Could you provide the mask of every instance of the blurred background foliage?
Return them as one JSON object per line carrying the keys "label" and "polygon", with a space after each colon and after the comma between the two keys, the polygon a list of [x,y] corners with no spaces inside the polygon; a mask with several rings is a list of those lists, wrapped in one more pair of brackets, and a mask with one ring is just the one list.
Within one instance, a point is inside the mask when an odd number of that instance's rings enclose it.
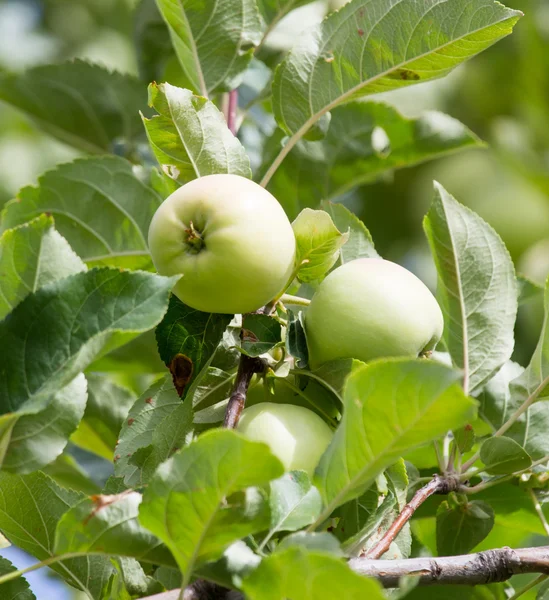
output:
{"label": "blurred background foliage", "polygon": [[[526,13],[513,34],[458,69],[447,79],[406,88],[379,99],[395,105],[406,116],[416,116],[427,109],[444,111],[462,121],[488,143],[488,148],[457,153],[416,167],[404,169],[352,192],[341,200],[361,217],[370,230],[381,255],[405,265],[434,287],[435,273],[422,230],[422,219],[432,198],[432,179],[438,180],[461,202],[475,210],[499,232],[508,248],[519,272],[542,284],[549,273],[549,0],[506,0],[506,4]],[[0,0],[0,72],[19,72],[31,67],[81,58],[124,73],[137,74],[139,61],[134,40],[140,29],[134,16],[139,0]],[[6,104],[0,103],[0,206],[13,197],[21,186],[34,183],[41,173],[59,163],[77,158],[79,152],[41,132],[26,116]],[[280,21],[262,50],[261,58],[270,65],[295,41],[305,26],[309,27],[343,3],[339,0],[320,0],[294,10]],[[526,364],[539,334],[542,316],[540,297],[522,306],[518,321],[515,360]],[[257,124],[268,133],[272,128],[272,117],[258,106],[249,111],[240,133],[255,167],[259,166],[261,145],[256,128]],[[268,80],[269,72],[255,60],[241,89],[240,104],[245,107],[252,91],[259,92]],[[141,63],[142,72],[178,84],[177,62],[168,58],[161,73],[154,72]],[[167,38],[152,39],[159,52],[166,52]],[[141,5],[138,15],[147,17]],[[59,590],[54,597],[63,598]]]}

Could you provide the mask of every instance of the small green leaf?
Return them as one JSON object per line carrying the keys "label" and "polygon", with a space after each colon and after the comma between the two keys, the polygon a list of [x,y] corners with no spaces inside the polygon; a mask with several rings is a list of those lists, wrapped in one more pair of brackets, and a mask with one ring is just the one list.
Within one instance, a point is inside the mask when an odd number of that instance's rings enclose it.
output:
{"label": "small green leaf", "polygon": [[248,600],[279,600],[283,598],[299,598],[299,600],[332,600],[341,596],[343,589],[345,600],[382,600],[384,596],[378,583],[354,573],[343,560],[325,553],[309,551],[299,546],[293,546],[277,552],[262,560],[261,564],[241,584]]}
{"label": "small green leaf", "polygon": [[240,347],[243,353],[251,357],[258,357],[281,343],[282,333],[281,323],[276,319],[270,316],[263,314],[248,314],[243,317],[243,338]]}
{"label": "small green leaf", "polygon": [[444,435],[450,429],[461,426],[474,418],[476,413],[476,404],[474,400],[465,396],[459,383],[461,376],[459,372],[436,362],[423,359],[386,359],[372,362],[353,372],[347,379],[344,390],[344,410],[342,420],[329,447],[321,459],[314,481],[323,496],[326,506],[321,517],[327,518],[335,508],[361,495],[380,473],[405,452]]}
{"label": "small green leaf", "polygon": [[210,92],[231,90],[238,86],[242,75],[253,55],[253,47],[260,42],[263,27],[256,3],[251,0],[226,0],[221,4],[213,0],[208,0],[198,3],[187,0],[157,0],[157,5],[168,27],[173,46],[185,77],[185,85],[195,92],[207,97]]}
{"label": "small green leaf", "polygon": [[87,375],[88,385],[88,398],[84,415],[77,429],[71,437],[71,441],[77,445],[108,460],[112,460],[121,428],[127,416],[129,410],[136,400],[135,394],[126,388],[117,385],[103,375],[92,373]]}
{"label": "small green leaf", "polygon": [[147,240],[149,224],[162,199],[153,190],[133,175],[131,163],[119,157],[103,156],[76,160],[59,166],[39,177],[38,186],[27,186],[20,190],[16,199],[6,205],[2,213],[2,229],[12,228],[32,219],[45,212],[54,216],[57,229],[81,258],[92,265],[105,265],[136,269],[152,267]]}
{"label": "small green leaf", "polygon": [[130,272],[104,268],[77,274],[45,286],[21,302],[6,320],[0,323],[0,414],[23,410],[28,413],[35,413],[45,408],[53,395],[64,387],[101,353],[126,343],[142,332],[154,327],[160,320],[167,309],[169,292],[176,279],[140,272]]}
{"label": "small green leaf", "polygon": [[[370,94],[398,88],[444,76],[467,59],[480,52],[511,32],[514,25],[522,13],[508,9],[493,0],[478,0],[472,3],[467,0],[455,0],[451,3],[429,0],[419,3],[414,0],[404,0],[388,5],[386,0],[354,0],[331,14],[300,40],[277,68],[273,84],[273,106],[277,123],[290,135],[302,135],[320,118],[339,104]],[[395,36],[395,31],[401,31],[403,35]]]}
{"label": "small green leaf", "polygon": [[303,321],[303,313],[300,311],[296,313],[288,308],[288,322],[286,338],[286,349],[289,354],[294,357],[296,367],[303,369],[307,366],[308,360],[308,351],[304,326]]}
{"label": "small green leaf", "polygon": [[126,485],[132,487],[141,486],[147,482],[158,465],[185,444],[192,427],[192,411],[190,402],[182,402],[173,386],[170,375],[166,375],[157,381],[138,398],[130,410],[120,432],[114,458],[114,470],[117,477],[123,477]]}
{"label": "small green leaf", "polygon": [[311,372],[315,378],[319,379],[325,386],[336,394],[340,400],[343,396],[344,387],[348,377],[353,373],[365,365],[365,363],[357,359],[339,359],[327,362]]}
{"label": "small green leaf", "polygon": [[130,490],[116,495],[97,495],[81,500],[63,515],[56,528],[54,551],[57,555],[75,552],[94,553],[132,557],[144,562],[168,566],[175,566],[175,561],[166,547],[149,532],[139,525],[137,521],[139,506],[142,500],[141,494]]}
{"label": "small green leaf", "polygon": [[250,534],[268,528],[269,517],[262,495],[253,486],[261,485],[282,475],[283,468],[280,462],[270,454],[266,445],[249,441],[232,430],[212,430],[204,434],[160,466],[146,489],[139,516],[140,523],[161,539],[171,550],[183,574],[183,588],[187,585],[196,567],[201,563],[217,559],[231,543]]}
{"label": "small green leaf", "polygon": [[511,356],[514,344],[514,327],[517,309],[517,293],[513,262],[504,244],[496,232],[474,212],[460,204],[439,184],[435,184],[435,198],[424,221],[424,225],[438,271],[438,296],[445,319],[444,341],[455,365],[464,370],[464,388],[467,393],[476,393]]}
{"label": "small green leaf", "polygon": [[86,270],[86,266],[72,250],[66,240],[55,230],[53,218],[45,215],[41,215],[35,219],[18,227],[4,231],[0,239],[0,271],[2,275],[0,283],[0,319],[4,318],[16,305],[28,295],[48,283],[75,273]]}
{"label": "small green leaf", "polygon": [[498,475],[502,475],[516,472],[528,468],[532,462],[531,458],[521,445],[512,439],[507,437],[493,437],[486,440],[482,445],[480,451],[480,459],[485,464],[485,469],[489,474]]}
{"label": "small green leaf", "polygon": [[304,283],[316,282],[321,281],[339,257],[339,250],[349,237],[348,233],[342,233],[337,229],[328,213],[322,210],[313,210],[306,207],[298,216],[292,224],[296,240],[296,265],[298,265],[297,276],[298,280]]}
{"label": "small green leaf", "polygon": [[167,312],[163,319],[156,329],[156,338],[160,356],[173,375],[175,386],[180,396],[185,397],[193,387],[197,383],[212,359],[225,331],[231,321],[232,315],[215,314],[202,312],[183,304],[176,296],[172,294]]}
{"label": "small green leaf", "polygon": [[195,96],[190,90],[178,88],[167,83],[159,84],[154,83],[149,85],[149,103],[159,114],[149,119],[143,119],[150,145],[164,172],[181,185],[199,177],[221,173],[228,173],[250,178],[251,174],[249,159],[241,143],[229,130],[222,114],[212,102],[200,96]]}
{"label": "small green leaf", "polygon": [[373,240],[370,233],[362,221],[342,204],[338,204],[326,201],[321,204],[323,209],[331,216],[336,226],[340,231],[349,231],[349,237],[347,241],[340,250],[340,262],[343,264],[359,258],[377,258],[380,256],[375,249]]}
{"label": "small green leaf", "polygon": [[311,483],[307,474],[302,471],[294,471],[285,474],[280,478],[270,482],[270,497],[271,523],[267,535],[262,542],[262,546],[277,533],[283,531],[295,531],[313,523],[320,514],[322,504],[319,492]]}
{"label": "small green leaf", "polygon": [[[16,542],[17,546],[39,560],[44,560],[54,555],[54,541],[56,525],[66,511],[83,498],[82,494],[59,487],[52,479],[40,472],[22,476],[0,472],[0,530],[7,538]],[[91,556],[69,559],[52,564],[51,568],[73,587],[84,592],[92,600],[103,600],[103,590],[114,572],[111,562],[106,556]]]}
{"label": "small green leaf", "polygon": [[475,440],[475,433],[473,428],[471,424],[466,424],[465,426],[453,432],[454,434],[454,440],[457,445],[459,452],[462,454],[469,452],[473,447]]}
{"label": "small green leaf", "polygon": [[146,96],[143,84],[133,77],[110,71],[98,65],[94,65],[78,60],[70,62],[53,65],[39,66],[19,74],[3,74],[0,78],[0,99],[25,112],[45,131],[65,143],[89,153],[100,154],[113,151],[113,144],[122,142],[128,145],[126,154],[130,155],[135,144],[143,135],[138,111],[146,109]]}
{"label": "small green leaf", "polygon": [[494,525],[494,511],[486,502],[476,501],[450,504],[446,499],[440,505],[437,511],[436,519],[437,551],[440,556],[465,554],[469,552],[488,536]]}
{"label": "small green leaf", "polygon": [[[30,588],[28,583],[25,578],[20,576],[20,577],[4,583],[0,585],[0,595],[3,600],[36,600],[36,597]],[[0,576],[5,575],[16,570],[16,567],[7,559],[0,556]]]}

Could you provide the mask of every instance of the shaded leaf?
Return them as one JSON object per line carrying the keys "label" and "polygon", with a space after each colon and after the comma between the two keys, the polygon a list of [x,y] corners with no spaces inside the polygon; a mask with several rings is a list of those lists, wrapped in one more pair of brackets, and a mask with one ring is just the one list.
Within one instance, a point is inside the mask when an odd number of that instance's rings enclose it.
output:
{"label": "shaded leaf", "polygon": [[187,583],[198,563],[217,559],[231,543],[249,534],[267,528],[269,515],[265,510],[263,496],[248,486],[261,485],[281,475],[284,470],[279,461],[270,454],[266,445],[249,441],[242,436],[230,430],[213,430],[206,433],[161,465],[147,487],[140,509],[139,519],[142,524],[166,543],[174,555],[183,574],[183,588]]}
{"label": "shaded leaf", "polygon": [[[0,585],[0,594],[3,600],[36,600],[36,597],[30,588],[28,583],[25,578],[20,576],[20,577],[4,583]],[[18,569],[7,559],[3,557],[0,557],[0,576],[5,575]]]}
{"label": "shaded leaf", "polygon": [[12,228],[45,212],[54,216],[57,229],[79,256],[88,263],[110,265],[128,268],[149,268],[151,264],[147,240],[149,224],[162,199],[153,190],[133,175],[131,163],[119,157],[106,156],[74,160],[47,172],[39,178],[37,186],[28,186],[20,190],[15,200],[7,204],[2,214],[2,229]]}
{"label": "shaded leaf", "polygon": [[308,365],[308,352],[303,319],[303,313],[300,311],[297,313],[288,308],[288,322],[286,338],[286,349],[289,354],[294,357],[296,367],[303,369]]}
{"label": "shaded leaf", "polygon": [[296,240],[296,264],[298,268],[296,275],[299,281],[304,283],[317,282],[321,281],[339,257],[339,250],[349,238],[348,233],[342,233],[337,229],[328,213],[322,210],[313,210],[306,207],[298,216],[292,224]]}
{"label": "shaded leaf", "polygon": [[241,351],[245,354],[251,357],[258,357],[281,343],[282,333],[281,323],[277,319],[265,314],[248,314],[243,317],[243,336],[240,345]]}
{"label": "shaded leaf", "polygon": [[163,319],[156,329],[156,336],[160,357],[170,369],[179,395],[183,397],[191,390],[211,361],[227,327],[232,319],[231,315],[216,314],[201,312],[182,303],[176,296],[172,294],[167,312]]}
{"label": "shaded leaf", "polygon": [[64,452],[54,461],[41,470],[42,472],[52,478],[56,483],[62,487],[71,489],[75,491],[81,492],[87,495],[96,494],[101,491],[99,486],[93,481],[88,476],[72,456]]}
{"label": "shaded leaf", "polygon": [[475,402],[464,395],[459,383],[460,373],[433,361],[422,359],[393,359],[376,361],[366,365],[351,374],[345,384],[343,417],[332,441],[322,458],[315,474],[314,482],[320,490],[326,505],[322,516],[327,517],[338,506],[361,495],[383,470],[408,450],[444,435],[448,430],[462,425],[474,418],[476,411]]}
{"label": "shaded leaf", "polygon": [[517,310],[517,294],[513,263],[509,254],[502,241],[495,231],[474,212],[460,204],[439,184],[435,184],[435,198],[424,221],[424,225],[438,271],[438,295],[445,321],[443,339],[455,365],[464,370],[464,388],[467,394],[478,392],[481,388],[510,357],[514,346],[514,326]]}
{"label": "shaded leaf", "polygon": [[484,502],[475,500],[471,502],[449,504],[445,499],[440,505],[437,511],[437,551],[440,556],[466,554],[478,545],[490,532],[494,524],[494,510]]}
{"label": "shaded leaf", "polygon": [[262,560],[261,564],[243,581],[242,588],[249,600],[280,600],[281,598],[292,597],[302,600],[332,600],[340,596],[343,589],[347,600],[382,600],[384,596],[378,583],[355,574],[344,561],[325,553],[308,551],[304,547],[294,546],[277,552]]}
{"label": "shaded leaf", "polygon": [[262,25],[257,6],[252,0],[233,0],[221,2],[210,0],[199,2],[191,0],[157,0],[157,4],[162,15],[167,24],[174,49],[184,73],[186,85],[195,92],[207,97],[211,91],[224,91],[236,88],[253,55],[253,47],[260,42],[262,31]]}
{"label": "shaded leaf", "polygon": [[73,251],[65,239],[55,230],[53,218],[45,215],[41,215],[35,219],[16,228],[5,231],[0,238],[0,271],[2,275],[0,282],[0,319],[4,318],[15,306],[29,294],[46,284],[78,272],[86,270],[86,266]]}
{"label": "shaded leaf", "polygon": [[96,495],[82,500],[76,504],[63,515],[56,527],[54,552],[59,555],[73,552],[94,553],[133,557],[141,561],[175,567],[175,561],[166,547],[149,532],[139,525],[137,519],[139,506],[142,499],[141,494],[129,490],[116,495]]}
{"label": "shaded leaf", "polygon": [[538,284],[525,277],[521,275],[517,275],[518,299],[519,307],[527,303],[532,299],[542,296],[544,292],[544,288]]}
{"label": "shaded leaf", "polygon": [[491,474],[502,475],[511,473],[526,469],[530,466],[532,462],[530,457],[524,449],[517,442],[510,438],[506,437],[493,437],[487,439],[482,445],[480,451],[480,459],[484,463],[486,471]]}
{"label": "shaded leaf", "polygon": [[[320,201],[336,198],[358,186],[368,183],[393,170],[410,166],[460,150],[481,146],[481,141],[463,124],[449,116],[438,112],[426,112],[416,118],[406,118],[392,107],[378,102],[358,103],[354,102],[333,110],[327,135],[320,141],[299,141],[279,168],[269,183],[268,189],[277,197],[292,217],[303,207],[317,207]],[[267,143],[263,171],[282,146],[285,133],[277,129]],[[342,232],[349,228],[335,223]]]}
{"label": "shaded leaf", "polygon": [[129,145],[128,155],[135,143],[143,135],[138,111],[146,109],[146,95],[142,83],[130,76],[110,71],[98,65],[94,65],[78,60],[66,63],[34,67],[23,73],[3,74],[0,78],[0,99],[25,112],[45,131],[63,142],[89,153],[113,152],[113,143],[121,141]]}
{"label": "shaded leaf", "polygon": [[[68,509],[82,499],[83,495],[60,487],[50,478],[39,472],[23,476],[9,474],[0,472],[0,531],[20,548],[41,561],[54,555],[54,539],[57,522]],[[88,556],[65,560],[52,564],[51,568],[73,587],[83,591],[93,600],[103,600],[102,592],[114,571],[110,560],[103,556]]]}
{"label": "shaded leaf", "polygon": [[79,446],[108,460],[112,460],[121,428],[127,416],[129,410],[136,400],[135,394],[126,388],[118,385],[103,375],[92,373],[87,375],[88,385],[88,399],[84,415],[77,429],[71,437],[71,441]]}
{"label": "shaded leaf", "polygon": [[339,557],[343,557],[343,552],[337,538],[329,532],[317,532],[299,531],[285,537],[278,545],[276,551],[282,551],[288,548],[298,546],[310,551],[324,552]]}

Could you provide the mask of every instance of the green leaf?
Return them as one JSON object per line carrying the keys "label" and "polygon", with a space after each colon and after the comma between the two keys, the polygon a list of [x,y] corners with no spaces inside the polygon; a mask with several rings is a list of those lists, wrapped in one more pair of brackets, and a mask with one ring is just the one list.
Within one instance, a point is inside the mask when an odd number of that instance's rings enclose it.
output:
{"label": "green leaf", "polygon": [[339,557],[343,557],[343,552],[340,544],[337,538],[329,532],[317,532],[299,531],[284,538],[277,547],[276,552],[282,551],[288,548],[298,546],[310,551],[324,552]]}
{"label": "green leaf", "polygon": [[251,357],[258,357],[281,343],[282,333],[281,323],[276,319],[270,316],[263,314],[248,314],[243,317],[243,337],[240,348],[243,353]]}
{"label": "green leaf", "polygon": [[183,398],[197,384],[204,371],[209,365],[228,325],[232,319],[231,315],[216,314],[201,312],[182,303],[176,296],[172,294],[167,312],[163,319],[156,329],[156,336],[160,357],[172,373],[177,391]]}
{"label": "green leaf", "polygon": [[294,546],[277,552],[262,560],[261,564],[241,584],[248,600],[279,600],[283,598],[299,598],[299,600],[331,600],[341,596],[343,589],[345,600],[382,600],[384,596],[378,583],[354,573],[344,561],[325,553],[308,551],[304,547]]}
{"label": "green leaf", "polygon": [[199,177],[220,173],[228,173],[250,178],[251,174],[249,159],[241,143],[229,130],[222,114],[212,102],[200,96],[195,96],[190,90],[178,88],[167,83],[159,84],[154,83],[149,85],[149,104],[154,107],[158,114],[149,119],[143,118],[150,145],[163,171],[181,185]]}
{"label": "green leaf", "polygon": [[466,424],[465,426],[453,432],[454,434],[454,440],[457,445],[459,452],[462,454],[466,453],[472,450],[475,440],[475,433],[473,428],[471,424]]}
{"label": "green leaf", "polygon": [[101,490],[99,486],[89,478],[85,471],[83,470],[72,456],[64,452],[54,461],[47,466],[41,471],[53,479],[56,483],[62,487],[71,489],[89,495],[99,493]]}
{"label": "green leaf", "polygon": [[136,395],[126,388],[116,385],[113,381],[102,375],[90,372],[87,376],[88,384],[88,399],[84,415],[77,429],[71,437],[71,441],[77,445],[108,460],[112,460],[121,428],[127,416],[129,410],[136,400]]}
{"label": "green leaf", "polygon": [[297,276],[298,280],[304,283],[318,282],[322,280],[339,257],[339,250],[349,238],[348,233],[342,233],[337,229],[328,213],[322,210],[313,210],[306,207],[291,224],[296,238],[296,265],[298,265]]}
{"label": "green leaf", "polygon": [[[231,545],[225,550],[221,559],[213,563],[206,564],[199,569],[200,576],[217,583],[225,587],[239,587],[241,579],[256,568],[261,561],[260,556],[254,553],[252,549],[243,541],[239,540]],[[180,583],[180,573],[177,569],[177,579],[175,587],[179,587]]]}
{"label": "green leaf", "polygon": [[460,204],[439,184],[435,184],[435,198],[425,219],[424,225],[437,268],[439,281],[438,296],[445,319],[444,341],[454,364],[464,371],[464,388],[467,393],[476,393],[511,356],[514,344],[514,327],[517,310],[517,291],[513,263],[509,254],[498,234],[474,212]]}
{"label": "green leaf", "polygon": [[[17,578],[7,582],[0,584],[0,594],[3,600],[36,600],[36,597],[30,588],[26,579],[21,576]],[[7,559],[0,556],[0,576],[5,575],[16,570],[16,567]]]}
{"label": "green leaf", "polygon": [[45,408],[53,395],[65,386],[101,353],[130,341],[140,333],[153,327],[159,322],[167,308],[169,291],[176,280],[142,272],[128,272],[104,268],[77,274],[45,286],[19,304],[6,320],[0,323],[0,414],[19,411],[35,413]]}
{"label": "green leaf", "polygon": [[459,383],[461,375],[456,371],[436,362],[423,359],[393,359],[372,362],[353,372],[347,380],[344,391],[344,410],[342,420],[329,447],[321,459],[314,481],[321,493],[326,505],[322,517],[327,518],[334,509],[348,501],[361,495],[383,470],[407,451],[442,436],[450,429],[461,426],[475,417],[476,403],[464,394]]}
{"label": "green leaf", "polygon": [[84,414],[87,398],[87,382],[83,374],[79,374],[67,385],[53,394],[46,408],[34,414],[23,414],[19,416],[15,413],[8,414],[11,424],[0,433],[0,463],[3,470],[20,473],[30,473],[54,461],[63,451],[71,435],[76,429]]}
{"label": "green leaf", "polygon": [[303,313],[300,311],[296,313],[288,308],[288,323],[286,337],[286,350],[295,360],[295,365],[299,368],[306,368],[308,361],[308,351],[303,320]]}
{"label": "green leaf", "polygon": [[165,80],[164,74],[168,61],[175,58],[167,27],[159,11],[155,0],[141,0],[136,7],[134,13],[134,39],[139,71],[142,80],[146,82]]}
{"label": "green leaf", "polygon": [[436,519],[437,551],[440,556],[465,554],[469,552],[488,536],[494,524],[494,511],[486,502],[476,501],[450,504],[446,499],[440,505],[437,511]]}
{"label": "green leaf", "polygon": [[[123,477],[126,485],[133,487],[141,486],[147,482],[158,465],[184,444],[192,426],[191,403],[181,401],[173,385],[171,378],[167,375],[156,382],[137,399],[131,408],[119,434],[119,439],[116,449],[114,470],[117,477]],[[176,429],[175,440],[172,432]],[[182,426],[182,432],[177,429]]]}
{"label": "green leaf", "polygon": [[86,270],[86,266],[72,250],[67,242],[55,229],[52,217],[41,215],[32,221],[14,229],[5,230],[0,239],[0,271],[2,275],[0,286],[0,319],[4,318],[15,306],[29,294],[46,284],[78,272]]}
{"label": "green leaf", "polygon": [[[40,472],[22,476],[0,472],[0,531],[20,548],[40,560],[54,556],[54,539],[56,525],[63,514],[72,506],[82,499],[83,495],[60,487],[51,479]],[[114,571],[109,559],[103,556],[88,556],[65,560],[52,564],[51,568],[71,585],[84,592],[93,600],[103,600],[102,591]]]}
{"label": "green leaf", "polygon": [[302,38],[276,70],[273,86],[273,106],[277,122],[288,134],[301,136],[326,113],[340,104],[363,96],[441,77],[472,56],[480,52],[511,32],[512,28],[522,13],[508,9],[493,0],[455,0],[451,3],[429,0],[419,3],[414,0],[403,0],[389,4],[384,0],[354,0],[337,11],[332,13],[317,27]]}
{"label": "green leaf", "polygon": [[532,462],[530,457],[526,451],[517,442],[510,438],[506,437],[493,437],[486,440],[482,445],[480,451],[480,459],[485,464],[485,469],[489,474],[502,475],[516,472],[528,468]]}
{"label": "green leaf", "polygon": [[63,515],[56,527],[54,551],[59,555],[76,552],[105,554],[132,557],[144,562],[168,566],[175,566],[175,562],[169,551],[156,537],[139,525],[137,520],[139,506],[142,500],[141,494],[131,491],[115,495],[96,495],[82,500],[76,504]]}
{"label": "green leaf", "polygon": [[359,258],[378,258],[379,255],[375,249],[373,240],[370,233],[364,224],[355,214],[350,211],[343,205],[325,201],[320,205],[331,217],[337,228],[342,231],[348,231],[349,237],[347,241],[340,250],[340,263],[343,264]]}
{"label": "green leaf", "polygon": [[530,398],[537,401],[549,399],[549,277],[546,283],[544,297],[544,320],[539,340],[531,360],[527,368],[511,384],[511,389],[513,397],[517,403],[521,403]]}
{"label": "green leaf", "polygon": [[[261,485],[282,475],[283,469],[279,461],[270,454],[266,445],[246,440],[243,436],[229,430],[213,430],[206,433],[160,466],[145,492],[139,516],[140,523],[160,538],[170,548],[183,574],[182,588],[186,586],[198,563],[217,559],[231,543],[245,536],[268,527],[268,517],[261,494],[249,486]],[[245,493],[240,491],[249,488]]]}
{"label": "green leaf", "polygon": [[0,99],[25,112],[45,131],[56,138],[85,152],[99,154],[113,151],[113,143],[127,143],[127,155],[131,153],[135,144],[143,135],[138,111],[146,109],[146,97],[143,85],[135,78],[115,72],[111,72],[101,66],[89,64],[80,60],[54,65],[39,66],[19,74],[3,74],[0,78]]}
{"label": "green leaf", "polygon": [[128,268],[149,268],[151,264],[147,240],[149,224],[162,199],[148,186],[135,177],[130,163],[120,157],[106,156],[74,160],[46,173],[39,178],[37,187],[29,186],[22,189],[15,200],[7,204],[2,214],[2,229],[12,228],[36,217],[45,212],[54,216],[57,229],[79,256],[88,263],[102,264]]}
{"label": "green leaf", "polygon": [[144,570],[140,563],[136,560],[128,557],[118,556],[112,562],[118,573],[118,577],[113,578],[113,586],[118,584],[117,593],[111,593],[111,597],[117,600],[122,600],[122,596],[119,590],[121,588],[132,598],[136,597],[141,598],[154,594],[163,592],[164,588],[160,583],[151,577],[146,575]]}
{"label": "green leaf", "polygon": [[239,85],[242,75],[253,55],[253,47],[259,43],[262,33],[262,24],[256,3],[251,0],[231,0],[220,3],[215,0],[207,0],[198,3],[191,0],[157,0],[157,4],[168,27],[173,46],[184,73],[185,85],[195,92],[207,97],[212,91],[225,91],[233,89]]}
{"label": "green leaf", "polygon": [[313,0],[258,0],[258,5],[261,13],[267,23],[272,24],[276,23],[289,12],[294,9],[309,3]]}
{"label": "green leaf", "polygon": [[[328,361],[310,373],[317,379],[321,381],[325,386],[336,394],[341,401],[345,384],[350,374],[364,366],[365,363],[357,359],[336,359],[338,360]],[[303,376],[308,376],[304,372]]]}
{"label": "green leaf", "polygon": [[[510,384],[518,378],[525,371],[520,365],[508,361],[488,383],[479,397],[480,403],[479,413],[483,420],[488,423],[495,433],[507,420],[522,404],[522,397],[510,391]],[[546,432],[549,427],[549,402],[539,402],[533,404],[505,433],[505,437],[513,438],[534,459],[539,459],[549,454],[549,439]]]}
{"label": "green leaf", "polygon": [[518,300],[519,306],[521,306],[528,303],[531,299],[543,296],[544,288],[537,283],[534,282],[522,275],[518,274],[517,276],[518,296]]}
{"label": "green leaf", "polygon": [[313,523],[318,517],[322,507],[322,503],[319,492],[311,483],[307,474],[302,471],[294,471],[285,474],[280,478],[270,482],[270,498],[271,522],[269,530],[262,542],[262,548],[266,545],[267,541],[279,532],[286,531],[295,531]]}
{"label": "green leaf", "polygon": [[[482,146],[482,142],[463,124],[449,116],[438,112],[427,112],[416,118],[406,118],[391,106],[376,102],[359,103],[355,102],[333,110],[329,128],[325,138],[320,141],[298,141],[269,183],[268,189],[275,195],[292,216],[301,208],[318,206],[319,201],[333,199],[356,187],[373,181],[390,171],[414,165],[460,150]],[[267,143],[262,171],[266,169],[284,142],[284,132],[277,129]],[[348,229],[336,223],[341,232]]]}

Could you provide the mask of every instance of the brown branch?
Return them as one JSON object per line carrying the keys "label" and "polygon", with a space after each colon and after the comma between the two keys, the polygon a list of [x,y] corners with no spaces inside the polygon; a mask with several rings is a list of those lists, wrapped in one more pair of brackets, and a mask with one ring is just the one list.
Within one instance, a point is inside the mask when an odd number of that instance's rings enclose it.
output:
{"label": "brown branch", "polygon": [[238,96],[238,92],[236,89],[229,92],[228,104],[227,117],[227,124],[229,129],[233,135],[236,135],[237,129],[237,122],[236,124],[237,116]]}
{"label": "brown branch", "polygon": [[435,494],[447,494],[453,491],[457,491],[461,484],[458,478],[451,476],[445,476],[435,475],[429,483],[417,491],[409,503],[405,507],[388,529],[382,538],[371,548],[360,556],[370,559],[378,559],[389,550],[391,544],[400,532],[404,526],[411,518],[417,509],[431,496]]}
{"label": "brown branch", "polygon": [[248,388],[253,375],[263,370],[263,364],[261,360],[257,358],[253,358],[242,354],[240,361],[234,387],[229,400],[226,410],[224,423],[224,427],[233,429],[237,426],[243,409],[244,409]]}
{"label": "brown branch", "polygon": [[372,560],[365,558],[356,558],[349,561],[351,569],[361,575],[375,578],[386,588],[397,587],[401,578],[407,576],[417,576],[421,585],[441,584],[474,585],[487,584],[505,581],[516,575],[528,573],[538,573],[549,574],[549,546],[532,548],[512,549],[507,547],[468,555],[436,558],[431,557],[395,560]]}

